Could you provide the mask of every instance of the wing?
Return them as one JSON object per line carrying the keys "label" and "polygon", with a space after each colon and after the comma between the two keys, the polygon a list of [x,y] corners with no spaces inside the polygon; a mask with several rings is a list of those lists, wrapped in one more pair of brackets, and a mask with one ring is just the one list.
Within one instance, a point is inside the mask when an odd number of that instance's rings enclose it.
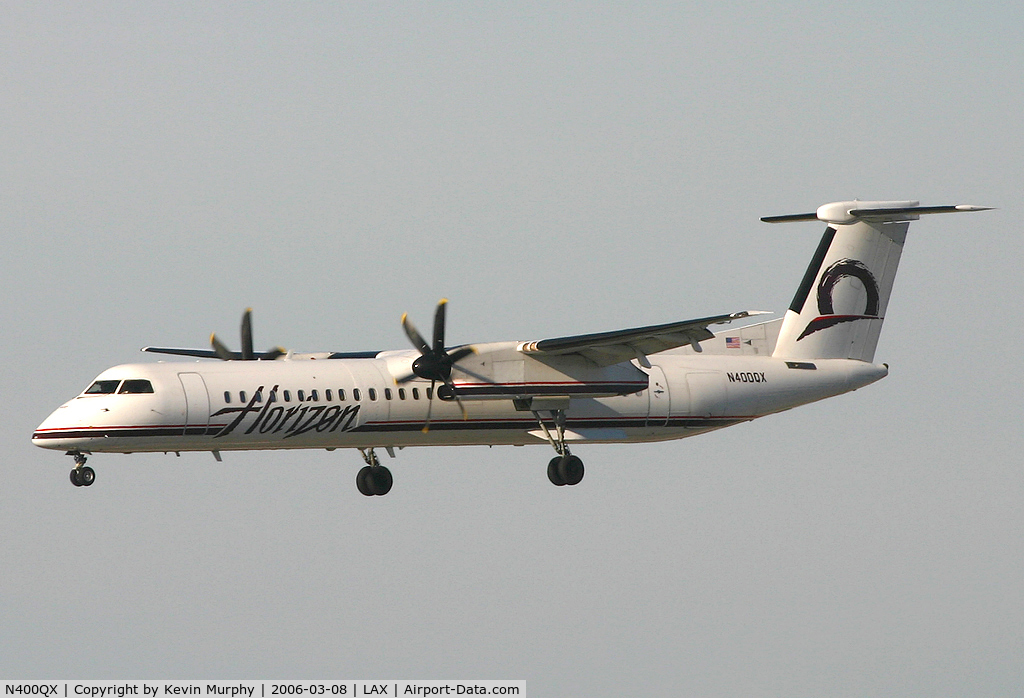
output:
{"label": "wing", "polygon": [[600,366],[607,366],[636,358],[645,368],[650,366],[646,356],[690,344],[696,351],[700,351],[699,342],[715,336],[707,329],[710,325],[730,323],[735,320],[768,313],[764,311],[742,311],[734,313],[678,322],[592,334],[547,339],[521,344],[520,349],[523,353],[535,355],[551,355],[580,354]]}
{"label": "wing", "polygon": [[[142,347],[141,351],[146,352],[182,356],[187,356],[200,358],[223,359],[227,356],[230,356],[230,360],[244,360],[242,352],[231,351],[221,354],[212,349],[167,348],[163,347]],[[272,360],[282,356],[286,353],[280,349],[263,352],[252,352],[252,358],[262,360]]]}
{"label": "wing", "polygon": [[[155,353],[202,358],[223,359],[224,354],[218,354],[215,350],[180,348],[148,347],[141,348],[141,351]],[[337,359],[369,359],[376,358],[382,351],[337,352],[304,353],[293,355],[302,358]],[[274,350],[265,352],[252,352],[253,358],[261,360],[273,360],[284,356],[288,353],[281,350]],[[239,360],[243,358],[242,353],[229,351],[231,360]]]}

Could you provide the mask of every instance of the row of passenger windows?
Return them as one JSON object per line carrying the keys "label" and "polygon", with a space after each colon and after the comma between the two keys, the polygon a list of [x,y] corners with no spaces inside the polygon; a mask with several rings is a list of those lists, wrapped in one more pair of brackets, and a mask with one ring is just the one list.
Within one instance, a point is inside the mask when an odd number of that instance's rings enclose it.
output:
{"label": "row of passenger windows", "polygon": [[[398,388],[396,392],[389,388],[383,389],[383,399],[393,400],[397,391],[397,399],[402,400],[410,399],[421,400],[421,391],[417,386],[408,391],[404,388]],[[320,390],[314,389],[309,391],[297,390],[294,395],[298,402],[319,402],[321,397]],[[345,402],[347,398],[346,389],[325,389],[322,396],[326,402],[334,402],[336,397],[338,402]],[[371,401],[376,401],[380,396],[379,390],[369,387],[366,391],[366,397]],[[363,394],[360,388],[352,388],[351,393],[351,399],[358,402],[362,400]],[[279,394],[284,402],[292,402],[293,393],[289,390],[280,390]],[[250,400],[247,391],[239,391],[237,395],[239,402],[246,403]],[[230,391],[224,391],[224,403],[232,404],[234,394]],[[427,400],[432,399],[432,391],[429,387],[423,391]],[[254,396],[256,403],[261,403],[263,399],[262,393],[258,392]],[[276,401],[277,397],[274,393],[270,393],[269,398],[271,402]]]}

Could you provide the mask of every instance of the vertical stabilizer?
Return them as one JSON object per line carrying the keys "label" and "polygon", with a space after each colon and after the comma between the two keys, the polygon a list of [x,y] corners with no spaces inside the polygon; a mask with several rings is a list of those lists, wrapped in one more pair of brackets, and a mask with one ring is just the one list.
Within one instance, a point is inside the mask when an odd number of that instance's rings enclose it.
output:
{"label": "vertical stabilizer", "polygon": [[785,317],[774,353],[776,357],[803,359],[840,358],[872,362],[910,221],[925,213],[987,210],[977,206],[948,206],[920,207],[917,201],[877,202],[852,201],[825,204],[814,213],[762,218],[766,222],[820,220],[828,225]]}

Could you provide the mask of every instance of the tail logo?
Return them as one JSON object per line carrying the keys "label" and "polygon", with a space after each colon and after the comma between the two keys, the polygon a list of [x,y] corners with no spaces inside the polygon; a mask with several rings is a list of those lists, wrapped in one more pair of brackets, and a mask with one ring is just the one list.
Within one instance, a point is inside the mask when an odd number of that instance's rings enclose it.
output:
{"label": "tail logo", "polygon": [[[819,317],[811,321],[797,339],[799,341],[813,333],[843,323],[864,319],[878,319],[879,299],[879,289],[875,277],[862,262],[848,258],[837,261],[828,267],[821,276],[816,289]],[[836,314],[834,309],[833,294],[839,281],[850,276],[860,281],[866,294],[866,306],[863,314]]]}

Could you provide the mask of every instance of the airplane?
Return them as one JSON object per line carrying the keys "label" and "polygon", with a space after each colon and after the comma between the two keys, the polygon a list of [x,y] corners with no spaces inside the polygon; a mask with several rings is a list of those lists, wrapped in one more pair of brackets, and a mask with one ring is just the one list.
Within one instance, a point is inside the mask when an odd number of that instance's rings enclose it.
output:
{"label": "airplane", "polygon": [[92,486],[96,476],[86,457],[96,453],[174,452],[208,451],[220,462],[224,451],[358,448],[365,465],[356,474],[357,491],[366,496],[385,496],[392,488],[393,476],[376,454],[382,448],[394,459],[396,448],[439,445],[548,445],[556,453],[547,464],[547,477],[555,486],[575,486],[584,478],[584,463],[573,451],[591,444],[652,442],[690,437],[859,389],[888,375],[888,365],[872,363],[909,223],[925,214],[983,211],[990,207],[967,205],[921,207],[918,201],[853,201],[826,203],[812,213],[763,217],[765,223],[816,221],[828,224],[784,317],[712,332],[711,328],[762,315],[764,311],[743,311],[637,328],[528,341],[510,341],[446,346],[446,299],[438,304],[429,342],[404,315],[401,322],[413,350],[296,353],[277,348],[261,352],[253,348],[251,309],[242,316],[242,351],[231,351],[213,334],[210,349],[144,348],[145,352],[189,357],[194,360],[119,365],[102,372],[81,394],[60,406],[33,431],[34,445],[64,451],[75,460],[69,477],[75,487]]}

